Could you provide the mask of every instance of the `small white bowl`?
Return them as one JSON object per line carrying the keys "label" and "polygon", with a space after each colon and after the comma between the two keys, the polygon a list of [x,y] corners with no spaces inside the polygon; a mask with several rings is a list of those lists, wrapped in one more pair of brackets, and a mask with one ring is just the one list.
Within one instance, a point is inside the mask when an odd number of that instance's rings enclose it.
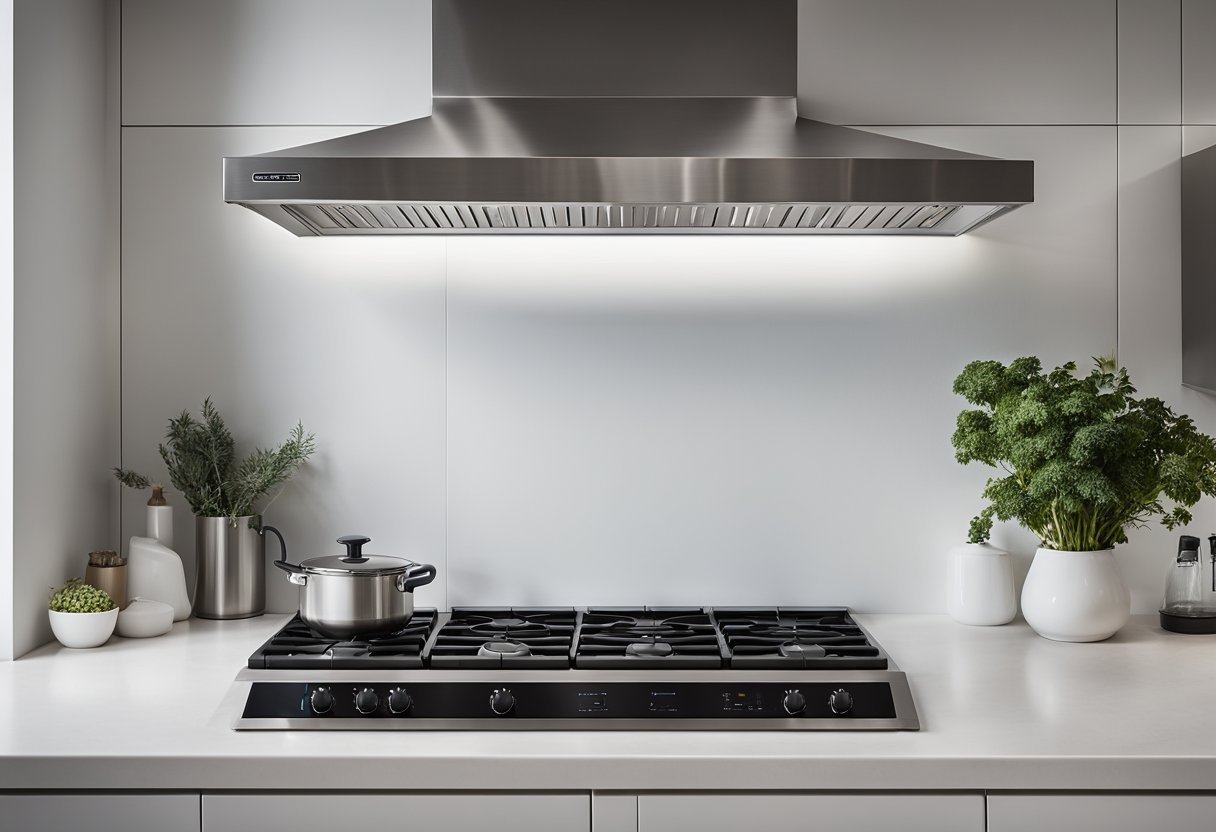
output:
{"label": "small white bowl", "polygon": [[174,609],[171,605],[150,599],[135,598],[119,614],[117,624],[117,634],[124,638],[145,638],[159,636],[169,632],[173,625]]}
{"label": "small white bowl", "polygon": [[104,612],[88,613],[61,612],[48,610],[52,630],[57,640],[64,646],[70,648],[92,648],[104,644],[113,633],[118,617],[119,610],[115,608]]}

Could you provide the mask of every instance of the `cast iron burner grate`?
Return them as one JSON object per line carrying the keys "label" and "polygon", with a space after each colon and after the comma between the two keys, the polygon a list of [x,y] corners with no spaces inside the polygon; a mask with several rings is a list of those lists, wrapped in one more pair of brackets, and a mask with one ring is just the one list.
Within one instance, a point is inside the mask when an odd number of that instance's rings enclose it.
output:
{"label": "cast iron burner grate", "polygon": [[453,608],[450,619],[441,625],[428,652],[429,665],[434,668],[455,669],[514,668],[521,669],[560,669],[569,667],[571,648],[577,621],[577,612],[572,608],[467,608]]}
{"label": "cast iron burner grate", "polygon": [[392,634],[365,638],[337,639],[319,634],[303,623],[298,614],[249,657],[249,667],[258,669],[361,668],[411,669],[423,667],[422,652],[436,620],[436,611],[432,609],[417,609],[403,628]]}
{"label": "cast iron burner grate", "polygon": [[749,669],[886,669],[887,659],[843,608],[713,608],[713,613],[730,651],[730,667]]}
{"label": "cast iron burner grate", "polygon": [[717,668],[723,665],[724,647],[714,623],[703,608],[590,608],[583,614],[574,660],[577,668],[656,669],[696,669]]}

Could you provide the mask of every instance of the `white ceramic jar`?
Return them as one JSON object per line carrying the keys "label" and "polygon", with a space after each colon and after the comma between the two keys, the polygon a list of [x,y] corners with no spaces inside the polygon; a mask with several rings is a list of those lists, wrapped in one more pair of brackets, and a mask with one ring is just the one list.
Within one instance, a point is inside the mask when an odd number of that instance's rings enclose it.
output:
{"label": "white ceramic jar", "polygon": [[1130,594],[1118,573],[1112,550],[1073,552],[1038,548],[1023,588],[1021,600],[1023,614],[1030,626],[1043,637],[1056,641],[1077,642],[1099,641],[1110,637],[1126,623],[1130,614]]}
{"label": "white ceramic jar", "polygon": [[963,624],[979,626],[1003,625],[1012,621],[1018,611],[1011,559],[1008,553],[987,543],[962,545],[951,550],[949,557],[949,581],[947,595],[947,610],[951,617]]}
{"label": "white ceramic jar", "polygon": [[134,598],[127,607],[120,612],[117,621],[117,634],[124,638],[146,638],[159,636],[169,632],[173,627],[174,609],[171,605],[150,599]]}

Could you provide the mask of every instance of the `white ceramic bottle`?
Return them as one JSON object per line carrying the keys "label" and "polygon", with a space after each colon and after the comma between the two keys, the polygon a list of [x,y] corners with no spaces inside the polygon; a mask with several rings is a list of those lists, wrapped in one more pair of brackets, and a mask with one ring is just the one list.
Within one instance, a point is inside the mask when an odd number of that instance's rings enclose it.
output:
{"label": "white ceramic bottle", "polygon": [[1017,604],[1011,559],[1008,553],[987,543],[962,545],[951,550],[950,555],[947,609],[952,618],[963,624],[979,626],[1003,625],[1013,620],[1017,612]]}
{"label": "white ceramic bottle", "polygon": [[146,513],[146,536],[154,539],[163,546],[170,549],[174,547],[173,507],[168,504],[163,492],[163,486],[158,484],[153,486],[153,493],[147,504]]}
{"label": "white ceramic bottle", "polygon": [[128,553],[128,597],[137,597],[169,604],[173,609],[173,621],[179,621],[190,617],[191,607],[181,558],[171,547],[173,540],[172,508],[165,500],[162,487],[157,485],[147,507],[147,537],[131,537]]}

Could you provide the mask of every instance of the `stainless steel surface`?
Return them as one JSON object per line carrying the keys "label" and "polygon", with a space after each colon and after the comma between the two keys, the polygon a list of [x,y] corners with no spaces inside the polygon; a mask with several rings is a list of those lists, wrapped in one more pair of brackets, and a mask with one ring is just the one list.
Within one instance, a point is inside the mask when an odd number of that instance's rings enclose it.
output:
{"label": "stainless steel surface", "polygon": [[[1000,160],[800,118],[794,96],[796,10],[788,0],[766,4],[761,23],[774,28],[767,40],[756,38],[739,4],[711,0],[682,16],[692,0],[678,0],[658,11],[653,4],[561,3],[551,0],[526,0],[492,12],[472,0],[436,3],[433,17],[436,90],[431,116],[354,135],[259,156],[224,159],[224,199],[243,205],[302,236],[430,234],[605,233],[889,234],[958,235],[1033,199],[1033,162]],[[697,57],[718,38],[739,43],[741,51],[717,61]],[[741,86],[700,71],[707,61],[741,79]],[[583,56],[576,71],[562,72],[566,52]],[[765,43],[763,53],[743,61],[749,72],[728,68]],[[629,59],[615,62],[598,57],[602,51]],[[705,26],[714,37],[689,37]],[[682,36],[657,37],[668,28]]]}
{"label": "stainless steel surface", "polygon": [[235,527],[227,517],[196,517],[196,585],[193,607],[194,616],[209,619],[228,619],[245,618],[261,615],[265,608],[265,539],[250,525],[251,517],[238,517]]}
{"label": "stainless steel surface", "polygon": [[340,638],[394,631],[400,628],[412,616],[414,608],[414,593],[399,590],[397,576],[308,574],[300,596],[300,614],[305,623],[321,633]]}
{"label": "stainless steel surface", "polygon": [[432,117],[267,155],[224,159],[225,200],[247,206],[301,235],[504,233],[884,233],[954,235],[1033,199],[1033,162],[992,159],[797,118],[793,99],[516,99],[437,99]]}
{"label": "stainless steel surface", "polygon": [[1216,394],[1216,233],[1216,146],[1187,155],[1182,161],[1182,380],[1184,386]]}
{"label": "stainless steel surface", "polygon": [[[241,715],[252,682],[349,683],[356,674],[359,682],[390,683],[406,686],[412,682],[480,682],[491,688],[504,685],[545,682],[577,684],[623,682],[660,683],[664,681],[730,683],[788,682],[793,678],[805,678],[806,682],[889,682],[896,711],[895,719],[812,720],[795,718],[767,721],[768,730],[919,730],[919,721],[905,674],[897,670],[843,671],[675,671],[668,677],[653,672],[568,670],[548,671],[478,671],[474,678],[468,670],[335,671],[257,670],[245,668],[238,675],[230,701],[240,704],[231,724],[238,730],[289,730],[293,729],[352,730],[350,724],[303,719],[246,719]],[[484,719],[452,720],[411,720],[406,719],[358,722],[357,730],[640,730],[656,728],[656,720],[573,719],[537,720],[517,719],[488,721]],[[757,729],[755,719],[672,719],[663,721],[663,730],[708,730]]]}
{"label": "stainless steel surface", "polygon": [[290,582],[303,588],[300,594],[300,616],[307,625],[323,634],[339,638],[373,635],[398,630],[409,620],[414,610],[413,588],[431,583],[437,573],[434,566],[389,556],[364,554],[361,549],[371,538],[351,534],[337,540],[348,548],[345,556],[322,556],[308,559],[297,565],[288,562],[286,554],[273,565],[287,573]]}
{"label": "stainless steel surface", "polygon": [[734,0],[619,0],[573,3],[568,0],[513,0],[508,4],[479,0],[434,0],[432,4],[432,87],[436,96],[786,96],[796,95],[797,49],[797,4],[795,0],[766,0],[760,3],[741,3]]}

